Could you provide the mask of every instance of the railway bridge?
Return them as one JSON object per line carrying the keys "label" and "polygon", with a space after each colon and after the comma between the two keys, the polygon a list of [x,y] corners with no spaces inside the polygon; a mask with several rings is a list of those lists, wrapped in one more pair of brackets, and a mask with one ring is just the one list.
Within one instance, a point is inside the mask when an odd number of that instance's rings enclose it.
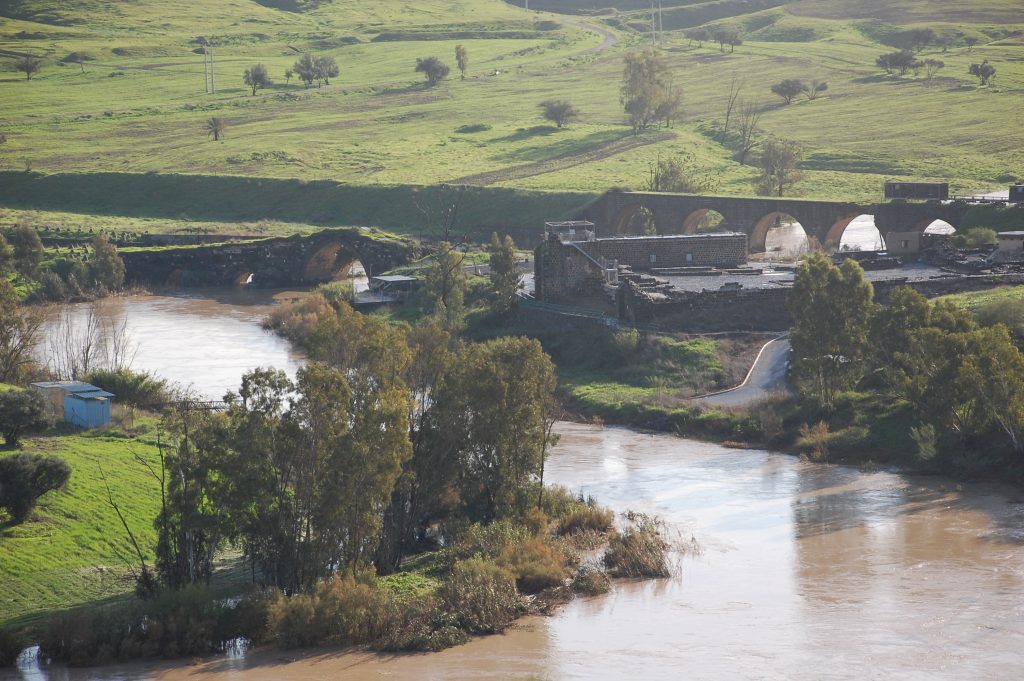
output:
{"label": "railway bridge", "polygon": [[934,220],[943,220],[959,230],[965,214],[973,206],[965,202],[884,203],[859,203],[791,198],[749,198],[611,190],[588,206],[581,217],[595,223],[598,235],[604,237],[634,234],[642,216],[653,222],[656,232],[661,235],[696,233],[711,210],[719,213],[724,219],[719,228],[747,234],[750,252],[765,251],[765,239],[769,229],[780,218],[791,217],[801,224],[808,236],[813,236],[825,247],[837,247],[847,226],[860,215],[872,215],[883,240],[892,232],[923,232]]}

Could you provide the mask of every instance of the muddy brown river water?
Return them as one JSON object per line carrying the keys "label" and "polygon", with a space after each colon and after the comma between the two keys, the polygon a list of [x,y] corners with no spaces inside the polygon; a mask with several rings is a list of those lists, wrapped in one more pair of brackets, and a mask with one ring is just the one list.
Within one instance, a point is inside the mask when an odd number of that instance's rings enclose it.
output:
{"label": "muddy brown river water", "polygon": [[[15,677],[42,681],[140,679],[184,681],[366,679],[414,680],[513,679],[1020,679],[1024,673],[1024,493],[992,484],[959,484],[944,480],[802,462],[795,457],[756,450],[743,450],[624,429],[563,423],[547,468],[547,480],[593,496],[617,510],[639,509],[665,518],[680,543],[700,549],[677,554],[675,576],[664,580],[618,583],[608,596],[575,600],[548,617],[524,618],[509,632],[435,654],[387,655],[329,650],[297,651],[266,650],[196,662],[68,671],[26,662]],[[186,357],[140,350],[139,357],[154,357],[137,366],[162,373],[173,361],[202,389],[214,366],[251,367],[266,337],[256,324],[264,310],[258,306],[152,296],[139,303],[146,312],[131,322],[142,333],[149,317],[191,339]],[[261,357],[269,363],[299,362],[283,345]],[[224,345],[233,348],[232,360],[209,361]],[[229,320],[230,328],[207,328],[211,316]],[[210,383],[210,393],[231,382],[226,376]]]}

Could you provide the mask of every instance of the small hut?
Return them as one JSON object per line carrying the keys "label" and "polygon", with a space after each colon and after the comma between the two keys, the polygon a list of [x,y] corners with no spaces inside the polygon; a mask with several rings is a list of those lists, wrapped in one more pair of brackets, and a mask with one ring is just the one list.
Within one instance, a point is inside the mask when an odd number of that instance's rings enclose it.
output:
{"label": "small hut", "polygon": [[84,428],[95,428],[109,425],[111,421],[111,399],[114,395],[88,383],[76,381],[51,381],[31,384],[31,388],[41,394],[48,404],[55,417],[73,425]]}

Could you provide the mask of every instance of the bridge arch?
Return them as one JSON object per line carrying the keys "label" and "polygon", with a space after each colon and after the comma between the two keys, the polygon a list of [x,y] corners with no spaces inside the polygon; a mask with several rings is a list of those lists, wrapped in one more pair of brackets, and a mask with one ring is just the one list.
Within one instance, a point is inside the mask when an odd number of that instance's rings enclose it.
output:
{"label": "bridge arch", "polygon": [[623,236],[648,234],[656,232],[656,222],[654,214],[649,207],[640,202],[636,202],[627,205],[620,209],[612,223],[611,234],[599,236]]}
{"label": "bridge arch", "polygon": [[[882,250],[886,247],[883,236],[875,223],[874,214],[858,213],[845,216],[834,222],[827,232],[823,245],[827,249],[841,250],[844,245],[843,240],[848,228],[854,225],[856,230],[861,233],[859,241],[866,244],[869,239],[873,242],[870,250]],[[865,250],[859,248],[849,250]]]}
{"label": "bridge arch", "polygon": [[[792,223],[802,231],[804,236],[804,243],[809,248],[808,238],[810,234],[802,221],[791,214],[781,211],[775,211],[767,214],[758,219],[751,230],[748,242],[750,253],[764,253],[767,249],[768,235],[771,230],[784,222]],[[807,250],[803,248],[794,250]]]}
{"label": "bridge arch", "polygon": [[699,208],[690,212],[683,220],[680,230],[680,234],[695,234],[708,229],[725,230],[730,230],[729,220],[719,211],[711,207]]}
{"label": "bridge arch", "polygon": [[349,278],[354,268],[365,269],[358,254],[337,240],[322,245],[306,258],[302,271],[302,279],[311,283],[321,283]]}

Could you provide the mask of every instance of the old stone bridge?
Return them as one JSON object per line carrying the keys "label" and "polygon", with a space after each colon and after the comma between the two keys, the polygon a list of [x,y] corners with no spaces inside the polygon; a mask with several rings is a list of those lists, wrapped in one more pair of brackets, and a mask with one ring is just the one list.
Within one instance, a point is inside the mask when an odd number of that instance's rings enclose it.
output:
{"label": "old stone bridge", "polygon": [[865,204],[843,202],[781,198],[752,198],[633,192],[614,190],[608,192],[589,206],[580,217],[594,221],[599,238],[634,233],[641,217],[652,220],[658,234],[691,234],[696,232],[710,211],[715,211],[724,218],[720,228],[747,233],[750,251],[764,252],[767,232],[778,218],[791,217],[801,224],[808,236],[813,236],[824,246],[836,247],[848,225],[860,215],[873,215],[876,226],[884,239],[892,232],[923,232],[934,220],[943,220],[958,229],[971,205],[963,202],[893,203]]}
{"label": "old stone bridge", "polygon": [[330,229],[311,234],[209,245],[145,249],[122,249],[121,254],[126,266],[126,277],[129,282],[146,285],[198,286],[222,286],[248,283],[261,288],[314,285],[346,277],[357,260],[361,262],[368,275],[379,273],[408,262],[415,253],[415,246],[409,241],[372,235],[359,229]]}

